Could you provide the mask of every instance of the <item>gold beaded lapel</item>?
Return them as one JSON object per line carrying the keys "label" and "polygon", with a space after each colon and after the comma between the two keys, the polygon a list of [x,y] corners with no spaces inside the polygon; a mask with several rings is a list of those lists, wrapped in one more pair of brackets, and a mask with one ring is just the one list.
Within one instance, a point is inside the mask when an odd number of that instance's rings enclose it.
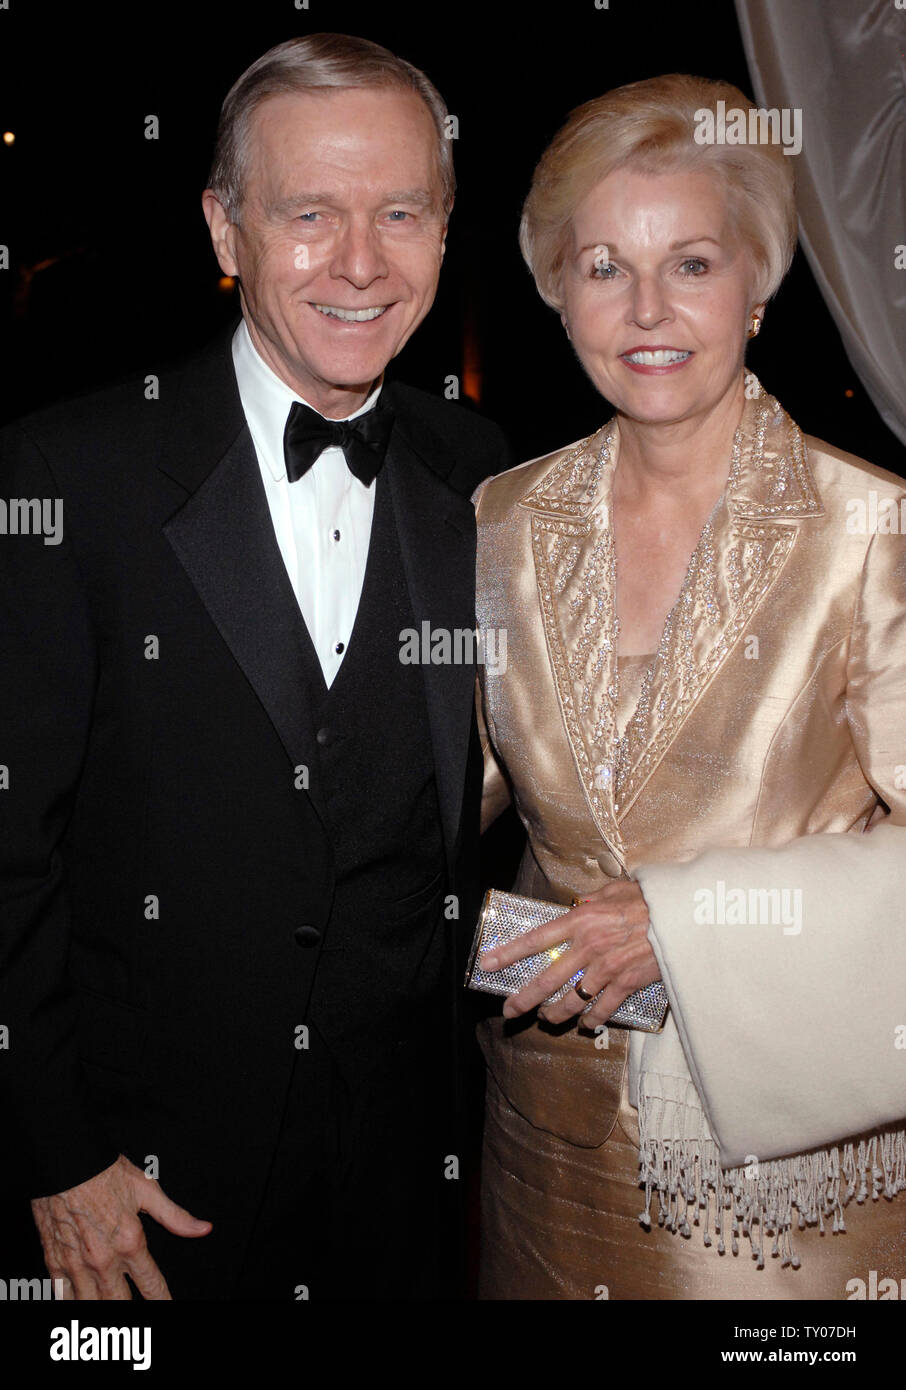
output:
{"label": "gold beaded lapel", "polygon": [[744,414],[736,436],[727,488],[703,530],[674,607],[668,615],[655,661],[646,676],[638,704],[621,738],[616,735],[617,692],[615,586],[615,563],[611,524],[611,491],[619,438],[615,420],[564,453],[552,469],[519,500],[531,513],[533,555],[543,620],[564,725],[591,812],[600,833],[622,863],[626,854],[619,825],[776,580],[795,544],[800,520],[823,513],[799,429],[750,373]]}

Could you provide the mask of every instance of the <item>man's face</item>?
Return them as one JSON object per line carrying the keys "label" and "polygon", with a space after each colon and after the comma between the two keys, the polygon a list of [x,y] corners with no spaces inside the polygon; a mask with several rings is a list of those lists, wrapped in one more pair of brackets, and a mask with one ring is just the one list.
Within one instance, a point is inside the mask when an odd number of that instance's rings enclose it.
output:
{"label": "man's face", "polygon": [[416,94],[392,89],[366,88],[324,93],[278,96],[265,101],[252,116],[247,177],[239,224],[233,226],[209,189],[203,201],[217,257],[225,274],[239,277],[243,311],[254,345],[273,371],[322,413],[338,419],[359,407],[388,362],[400,351],[433,303],[443,254],[446,225],[437,155],[437,136],[429,110]]}

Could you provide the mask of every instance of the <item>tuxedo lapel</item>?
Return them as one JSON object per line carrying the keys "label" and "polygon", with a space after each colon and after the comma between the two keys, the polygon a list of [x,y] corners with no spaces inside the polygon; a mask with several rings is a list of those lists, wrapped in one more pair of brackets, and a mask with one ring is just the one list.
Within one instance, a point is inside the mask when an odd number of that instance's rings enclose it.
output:
{"label": "tuxedo lapel", "polygon": [[[312,679],[320,679],[320,666],[283,564],[270,517],[254,447],[242,411],[230,350],[235,323],[173,380],[179,428],[172,450],[158,466],[192,494],[163,530],[228,647],[257,694],[294,766],[317,767],[315,730],[308,702]],[[426,429],[402,390],[389,382],[381,396],[396,414],[385,463],[416,632],[427,622],[433,630],[474,632],[475,521],[471,504],[442,480],[457,460],[431,430]],[[475,667],[471,662],[443,666],[429,661],[422,665],[445,844],[449,858],[455,852],[473,707]],[[324,824],[327,816],[314,778],[310,779],[309,795]]]}
{"label": "tuxedo lapel", "polygon": [[[199,488],[162,529],[222,637],[259,698],[282,743],[293,768],[304,767],[311,772],[317,765],[315,737],[309,699],[311,673],[320,669],[276,541],[251,437],[245,426]],[[315,776],[308,777],[308,793],[323,822],[325,816]]]}
{"label": "tuxedo lapel", "polygon": [[[398,416],[388,449],[386,466],[415,630],[421,638],[423,631],[467,634],[475,631],[474,600],[475,526],[472,504],[446,485],[426,461],[429,443],[418,438],[417,426]],[[472,661],[433,663],[420,640],[425,688],[445,846],[451,862],[455,851],[472,717],[476,668]]]}

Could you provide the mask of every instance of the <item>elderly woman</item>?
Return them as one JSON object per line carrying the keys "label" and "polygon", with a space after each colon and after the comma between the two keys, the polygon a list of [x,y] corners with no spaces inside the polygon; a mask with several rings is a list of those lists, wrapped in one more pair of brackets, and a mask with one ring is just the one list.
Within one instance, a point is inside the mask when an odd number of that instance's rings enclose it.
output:
{"label": "elderly woman", "polygon": [[[584,370],[617,413],[595,434],[488,481],[477,492],[480,627],[508,631],[508,668],[482,676],[482,709],[487,732],[486,821],[512,797],[529,837],[514,892],[577,907],[481,961],[492,970],[566,940],[571,948],[479,1030],[489,1072],[483,1180],[483,1298],[847,1299],[860,1278],[906,1276],[905,1207],[889,1199],[906,1186],[906,554],[898,521],[902,480],[805,435],[744,367],[744,352],[789,264],[796,240],[791,165],[777,144],[701,144],[702,109],[751,107],[735,87],[674,75],[626,86],[576,109],[541,160],[525,207],[520,243],[542,297],[557,310]],[[603,1025],[626,996],[662,978],[670,1004],[663,1032],[650,1035]],[[582,980],[558,1002],[538,1007],[580,969]],[[803,352],[821,351],[803,324]]]}

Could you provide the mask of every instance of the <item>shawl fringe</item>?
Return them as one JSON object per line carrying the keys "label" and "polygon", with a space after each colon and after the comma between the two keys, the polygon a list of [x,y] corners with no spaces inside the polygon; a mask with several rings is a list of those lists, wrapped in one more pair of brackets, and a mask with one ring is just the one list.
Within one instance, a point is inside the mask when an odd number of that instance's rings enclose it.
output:
{"label": "shawl fringe", "polygon": [[738,1255],[740,1239],[747,1239],[759,1270],[765,1266],[765,1238],[773,1237],[770,1255],[797,1269],[801,1262],[793,1246],[793,1208],[798,1214],[798,1229],[817,1224],[823,1235],[826,1222],[834,1233],[845,1232],[844,1207],[851,1201],[890,1199],[906,1188],[906,1130],[886,1131],[852,1143],[761,1163],[754,1155],[744,1167],[721,1168],[718,1147],[710,1134],[694,1085],[676,1077],[648,1074],[639,1105],[640,1151],[640,1184],[645,1186],[645,1208],[638,1220],[650,1229],[652,1195],[658,1198],[657,1224],[688,1239],[694,1226],[700,1226],[705,1247],[717,1242],[717,1253]]}

